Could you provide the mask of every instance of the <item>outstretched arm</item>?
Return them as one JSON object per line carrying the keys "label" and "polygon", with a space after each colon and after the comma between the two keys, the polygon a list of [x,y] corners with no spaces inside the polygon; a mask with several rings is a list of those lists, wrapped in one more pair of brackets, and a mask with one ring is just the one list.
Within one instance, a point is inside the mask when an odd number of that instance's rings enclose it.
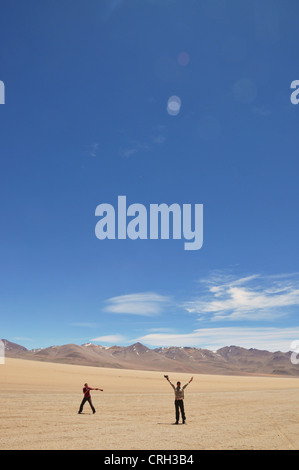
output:
{"label": "outstretched arm", "polygon": [[167,380],[173,389],[175,389],[175,387],[171,382],[168,376],[167,379]]}
{"label": "outstretched arm", "polygon": [[184,390],[193,380],[193,377],[191,377],[189,381],[189,382],[186,383],[183,387]]}

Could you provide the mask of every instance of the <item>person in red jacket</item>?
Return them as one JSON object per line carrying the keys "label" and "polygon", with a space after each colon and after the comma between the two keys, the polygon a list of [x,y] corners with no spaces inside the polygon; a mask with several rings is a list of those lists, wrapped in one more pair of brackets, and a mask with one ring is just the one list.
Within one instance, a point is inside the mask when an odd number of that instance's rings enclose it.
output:
{"label": "person in red jacket", "polygon": [[84,404],[88,401],[92,410],[93,414],[96,412],[92,402],[91,397],[90,391],[92,390],[96,390],[103,391],[103,389],[89,387],[87,383],[84,384],[83,393],[84,395],[79,409],[78,414],[81,414],[83,410]]}

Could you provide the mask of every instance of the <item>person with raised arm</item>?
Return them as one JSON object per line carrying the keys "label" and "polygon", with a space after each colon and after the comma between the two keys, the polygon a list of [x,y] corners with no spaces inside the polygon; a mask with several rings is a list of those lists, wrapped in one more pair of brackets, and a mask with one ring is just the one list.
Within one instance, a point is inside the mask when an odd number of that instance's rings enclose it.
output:
{"label": "person with raised arm", "polygon": [[186,420],[186,418],[184,406],[184,391],[187,386],[192,382],[193,378],[193,377],[182,387],[181,388],[181,383],[182,382],[178,381],[176,386],[171,382],[168,375],[163,376],[165,377],[170,384],[174,390],[175,394],[175,410],[176,420],[174,424],[179,424],[180,411],[181,413],[182,419],[182,423],[185,424]]}

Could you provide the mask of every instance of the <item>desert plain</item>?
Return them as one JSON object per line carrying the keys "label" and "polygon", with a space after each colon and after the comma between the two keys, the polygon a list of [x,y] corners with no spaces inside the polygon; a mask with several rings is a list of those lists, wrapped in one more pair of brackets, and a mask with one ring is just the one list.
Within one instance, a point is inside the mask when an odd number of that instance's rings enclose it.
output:
{"label": "desert plain", "polygon": [[[299,450],[299,378],[266,376],[230,376],[194,374],[194,381],[185,389],[186,424],[175,426],[174,393],[161,372],[103,368],[6,358],[5,364],[0,365],[0,450],[200,450],[255,450]],[[93,387],[103,388],[104,392],[92,391],[92,400],[97,412],[93,415],[87,402],[82,414],[77,414],[82,397],[82,386],[86,382]],[[190,374],[171,372],[170,379],[174,382],[180,380],[184,385],[190,378]]]}

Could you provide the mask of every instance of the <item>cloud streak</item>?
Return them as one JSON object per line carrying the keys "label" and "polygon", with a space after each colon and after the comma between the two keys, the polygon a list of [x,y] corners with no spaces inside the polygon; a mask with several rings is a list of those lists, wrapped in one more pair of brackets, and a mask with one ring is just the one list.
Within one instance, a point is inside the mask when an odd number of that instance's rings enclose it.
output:
{"label": "cloud streak", "polygon": [[85,152],[86,154],[87,155],[91,157],[96,157],[98,152],[99,147],[99,143],[95,142],[89,146],[88,147]]}
{"label": "cloud streak", "polygon": [[127,158],[131,156],[140,152],[145,152],[150,150],[150,145],[146,142],[137,141],[133,141],[130,145],[124,148],[120,151],[120,155]]}
{"label": "cloud streak", "polygon": [[[182,301],[152,292],[135,293],[111,298],[106,301],[105,312],[113,314],[139,315],[147,317],[154,317],[164,313],[171,322],[170,310],[179,310],[182,318],[186,318],[186,328],[192,317],[201,328],[194,327],[194,323],[189,329],[184,328],[185,332],[173,329],[172,323],[164,324],[163,328],[157,326],[147,330],[147,334],[131,339],[131,342],[139,341],[151,347],[184,346],[191,346],[215,350],[225,346],[234,345],[249,348],[266,349],[270,351],[290,351],[292,341],[299,340],[299,327],[293,327],[290,322],[296,313],[296,309],[299,305],[299,273],[285,274],[267,276],[259,274],[252,274],[245,276],[237,276],[218,271],[199,281],[197,294],[192,298],[188,298]],[[288,325],[284,322],[288,317]],[[281,318],[284,323],[282,327]]]}
{"label": "cloud streak", "polygon": [[173,346],[182,347],[197,347],[216,351],[222,347],[234,345],[246,348],[250,348],[263,349],[271,351],[290,351],[292,342],[299,339],[299,327],[295,328],[278,328],[266,327],[262,328],[256,327],[252,328],[244,327],[224,327],[222,328],[209,328],[197,329],[189,333],[180,333],[174,334],[160,333],[150,334],[137,338],[137,340],[144,343],[149,346],[156,347],[169,347]]}
{"label": "cloud streak", "polygon": [[117,345],[116,344],[122,343],[126,341],[126,339],[124,336],[117,334],[113,334],[115,335],[107,335],[101,336],[91,339],[91,341],[103,343],[113,344]]}
{"label": "cloud streak", "polygon": [[155,316],[161,313],[165,307],[170,301],[169,297],[164,296],[151,292],[147,292],[143,293],[140,293],[124,295],[116,297],[111,298],[106,301],[107,305],[104,309],[105,312],[117,314],[127,314],[132,315],[151,316]]}
{"label": "cloud streak", "polygon": [[148,139],[143,141],[137,140],[133,140],[125,147],[120,150],[120,156],[123,157],[127,158],[132,156],[141,152],[147,152],[151,150],[155,147],[163,145],[166,141],[166,137],[160,133],[156,135],[155,135]]}
{"label": "cloud streak", "polygon": [[269,320],[279,318],[288,314],[289,308],[299,306],[299,283],[298,276],[290,275],[289,276],[283,275],[274,277],[269,277],[256,274],[240,278],[234,278],[230,276],[226,276],[220,273],[217,273],[208,279],[200,282],[203,287],[200,297],[188,301],[183,304],[184,308],[189,312],[198,314],[200,318],[207,317],[213,321],[226,320]]}

